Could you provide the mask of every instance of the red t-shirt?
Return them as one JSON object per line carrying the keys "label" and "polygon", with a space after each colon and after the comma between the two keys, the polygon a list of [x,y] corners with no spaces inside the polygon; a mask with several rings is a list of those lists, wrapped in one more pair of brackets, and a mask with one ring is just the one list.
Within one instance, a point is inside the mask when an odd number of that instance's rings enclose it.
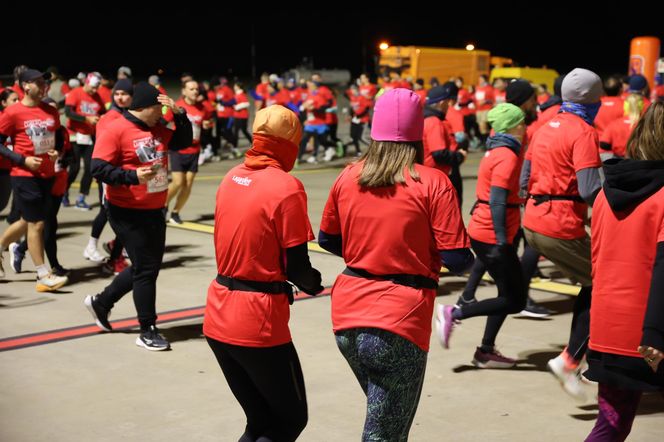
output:
{"label": "red t-shirt", "polygon": [[215,88],[215,97],[217,101],[216,108],[218,118],[232,118],[234,113],[232,105],[225,106],[220,103],[221,101],[226,102],[230,102],[234,97],[234,92],[229,86],[225,85],[223,86],[219,86]]}
{"label": "red t-shirt", "polygon": [[448,176],[451,171],[451,166],[447,164],[440,164],[436,163],[433,157],[432,152],[439,150],[447,150],[456,151],[457,144],[448,122],[433,116],[424,119],[423,141],[424,151],[424,165],[430,167],[440,170]]}
{"label": "red t-shirt", "polygon": [[457,106],[459,107],[459,111],[463,116],[467,116],[475,113],[475,110],[470,107],[470,103],[474,103],[473,96],[470,91],[465,88],[461,88],[458,93],[457,102]]}
{"label": "red t-shirt", "polygon": [[[598,138],[595,129],[577,116],[569,113],[560,113],[536,132],[527,149],[526,158],[531,161],[531,172],[528,193],[535,195],[549,195],[579,196],[576,172],[588,168],[597,168],[601,166],[598,150]],[[586,203],[568,200],[549,201],[535,206],[533,198],[527,200],[523,223],[528,229],[550,237],[562,239],[577,239],[586,236],[584,225],[586,221],[588,207]]]}
{"label": "red t-shirt", "polygon": [[310,104],[311,108],[306,109],[306,116],[305,125],[325,125],[327,120],[326,112],[322,109],[328,105],[328,101],[326,97],[318,91],[310,94],[305,102],[306,106]]}
{"label": "red t-shirt", "polygon": [[[185,100],[181,98],[176,103],[176,105],[184,109],[190,122],[191,122],[193,135],[191,146],[178,151],[179,154],[196,154],[200,152],[200,139],[204,121],[210,120],[213,116],[212,111],[206,108],[203,103],[198,102],[193,105],[188,104]],[[172,112],[165,117],[166,121],[173,121],[174,116],[173,116]]]}
{"label": "red t-shirt", "polygon": [[474,97],[477,104],[477,111],[486,111],[490,110],[493,106],[495,101],[494,93],[494,89],[491,85],[484,86],[477,86]]}
{"label": "red t-shirt", "polygon": [[494,89],[494,94],[495,104],[505,103],[506,101],[506,92],[507,91],[503,90]]}
{"label": "red t-shirt", "polygon": [[[10,171],[12,167],[12,163],[9,159],[4,157],[5,156],[0,156],[0,170]],[[3,112],[1,109],[0,112],[0,120],[2,117]],[[9,143],[5,142],[5,146]]]}
{"label": "red t-shirt", "polygon": [[9,88],[12,89],[18,96],[19,101],[23,99],[25,94],[23,90],[19,85],[18,83],[15,83]]}
{"label": "red t-shirt", "polygon": [[[377,275],[394,274],[419,275],[438,280],[441,263],[439,251],[469,247],[469,241],[458,206],[456,193],[448,177],[440,171],[420,165],[414,165],[420,176],[420,181],[414,181],[406,171],[406,184],[363,190],[356,181],[363,163],[350,165],[339,175],[332,188],[323,213],[320,229],[327,234],[341,235],[344,261],[349,267],[358,268]],[[374,327],[396,333],[428,352],[431,330],[431,321],[436,290],[411,288],[388,281],[379,281],[340,274],[336,280],[332,290],[332,318],[334,331],[360,327]]]}
{"label": "red t-shirt", "polygon": [[538,129],[549,121],[556,116],[559,112],[561,105],[553,105],[542,112],[538,113],[538,118],[526,128],[530,139]]}
{"label": "red t-shirt", "polygon": [[[82,86],[74,89],[66,95],[65,106],[71,106],[73,111],[78,114],[84,116],[98,116],[104,113],[105,106],[99,94],[97,93],[91,95],[85,92]],[[87,122],[80,122],[69,119],[67,126],[71,131],[86,135],[93,135],[95,132],[95,127]]]}
{"label": "red t-shirt", "polygon": [[423,89],[418,89],[420,90],[415,90],[414,92],[420,99],[420,103],[423,108],[426,104],[427,91]]}
{"label": "red t-shirt", "polygon": [[446,121],[448,121],[454,134],[459,132],[464,133],[465,129],[463,119],[463,115],[455,106],[450,106],[446,113]]}
{"label": "red t-shirt", "polygon": [[637,350],[642,337],[642,330],[650,288],[657,243],[664,241],[664,189],[661,189],[629,212],[613,212],[608,204],[604,192],[600,191],[594,203],[591,231],[592,245],[592,268],[593,288],[590,318],[590,338],[589,347],[593,350],[626,356],[642,358]]}
{"label": "red t-shirt", "polygon": [[72,147],[66,129],[60,126],[59,130],[63,132],[64,142],[62,151],[59,155],[59,157],[55,164],[55,174],[53,184],[51,188],[51,195],[58,197],[63,196],[67,190],[68,174],[67,169],[62,167],[61,162],[61,158],[63,158]]}
{"label": "red t-shirt", "polygon": [[358,123],[369,123],[371,118],[370,113],[371,108],[373,104],[371,100],[361,95],[355,96],[350,96],[350,104],[352,109],[355,116],[353,122]]}
{"label": "red t-shirt", "polygon": [[255,91],[257,96],[259,96],[262,103],[259,109],[256,110],[258,110],[263,109],[261,108],[266,107],[266,103],[265,103],[269,95],[268,90],[269,83],[261,83],[256,86]]}
{"label": "red t-shirt", "polygon": [[605,128],[614,120],[623,118],[624,114],[624,100],[619,96],[605,96],[601,98],[601,105],[596,117],[594,120],[594,125],[600,137]]}
{"label": "red t-shirt", "polygon": [[97,92],[101,99],[104,104],[105,108],[107,108],[111,105],[112,101],[112,94],[113,94],[111,89],[105,86],[99,86],[98,90]]}
{"label": "red t-shirt", "polygon": [[115,108],[111,108],[108,112],[101,116],[97,124],[96,129],[97,136],[112,122],[121,117],[122,117],[122,113]]}
{"label": "red t-shirt", "polygon": [[[234,110],[234,115],[233,113],[234,118],[239,119],[249,119],[249,107],[246,107],[240,110]],[[245,93],[241,92],[235,96],[236,101],[236,105],[245,103],[249,103],[249,102]]]}
{"label": "red t-shirt", "polygon": [[[626,146],[632,131],[632,124],[629,118],[613,120],[605,129],[599,139],[601,143],[608,143],[611,147],[612,152],[616,155],[623,157],[626,157]],[[603,148],[600,152],[604,152]]]}
{"label": "red t-shirt", "polygon": [[[479,166],[476,190],[476,196],[478,200],[489,201],[491,186],[500,187],[509,190],[507,204],[519,204],[523,201],[519,197],[519,179],[523,158],[522,154],[518,156],[509,147],[498,147],[487,151]],[[468,228],[468,234],[475,240],[491,244],[497,244],[490,208],[488,204],[480,203],[475,206]],[[520,209],[507,207],[506,212],[506,219],[505,224],[508,244],[512,244],[520,226]]]}
{"label": "red t-shirt", "polygon": [[[239,279],[270,282],[286,280],[286,249],[302,244],[314,238],[307,214],[307,199],[303,185],[298,179],[275,167],[253,169],[241,164],[230,170],[220,184],[216,196],[214,241],[218,274]],[[231,344],[252,347],[271,347],[292,341],[288,325],[290,314],[287,296],[253,292],[231,291],[213,280],[209,287],[203,329],[205,335],[216,340]]]}
{"label": "red t-shirt", "polygon": [[15,176],[49,178],[54,175],[54,162],[50,160],[47,152],[55,148],[55,135],[60,125],[59,112],[48,104],[41,103],[33,107],[27,107],[21,101],[5,109],[0,118],[0,133],[11,138],[13,143],[13,151],[26,157],[33,156],[42,158],[42,163],[38,170],[33,172],[24,166],[12,164],[10,175]]}
{"label": "red t-shirt", "polygon": [[537,99],[538,105],[541,105],[545,103],[549,100],[550,96],[548,93],[544,93],[537,96]]}
{"label": "red t-shirt", "polygon": [[135,170],[141,166],[158,165],[156,176],[146,184],[128,185],[107,185],[107,198],[110,203],[117,206],[132,209],[160,209],[164,207],[166,201],[168,185],[167,173],[168,167],[167,145],[172,137],[173,131],[159,124],[152,128],[147,128],[134,123],[123,116],[110,123],[99,135],[95,144],[92,158],[103,160],[117,167],[127,170]]}
{"label": "red t-shirt", "polygon": [[370,83],[368,84],[363,84],[359,86],[359,89],[360,93],[371,99],[373,99],[377,93],[377,89],[376,85]]}

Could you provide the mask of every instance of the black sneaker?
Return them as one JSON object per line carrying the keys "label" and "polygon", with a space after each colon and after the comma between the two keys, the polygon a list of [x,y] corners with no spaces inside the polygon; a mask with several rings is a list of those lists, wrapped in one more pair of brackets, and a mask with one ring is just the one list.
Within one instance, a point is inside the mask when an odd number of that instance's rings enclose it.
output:
{"label": "black sneaker", "polygon": [[136,345],[143,347],[151,351],[162,351],[170,349],[170,345],[168,341],[160,334],[157,328],[153,324],[149,329],[145,331],[141,331],[140,335],[136,339]]}
{"label": "black sneaker", "polygon": [[470,299],[468,299],[464,298],[463,293],[458,299],[456,302],[455,307],[460,308],[458,307],[466,306],[474,304],[478,302],[476,298],[474,296]]}
{"label": "black sneaker", "polygon": [[56,275],[57,276],[69,276],[71,272],[72,271],[61,266],[56,266],[52,268],[52,273]]}
{"label": "black sneaker", "polygon": [[528,298],[526,307],[520,313],[521,315],[536,318],[544,318],[550,316],[553,312],[547,308],[537,304],[530,298]]}
{"label": "black sneaker", "polygon": [[107,310],[98,303],[95,299],[97,296],[88,295],[85,299],[84,303],[88,310],[91,314],[95,320],[98,327],[103,330],[108,332],[112,331],[112,327],[108,319],[110,315],[110,310]]}
{"label": "black sneaker", "polygon": [[169,219],[169,223],[170,223],[178,225],[182,225],[183,223],[179,215],[179,213],[175,212],[171,212],[170,218]]}

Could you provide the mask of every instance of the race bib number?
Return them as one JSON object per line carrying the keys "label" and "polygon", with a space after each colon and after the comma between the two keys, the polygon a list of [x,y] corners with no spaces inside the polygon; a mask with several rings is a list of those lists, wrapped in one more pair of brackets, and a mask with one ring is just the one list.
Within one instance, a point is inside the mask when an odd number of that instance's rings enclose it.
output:
{"label": "race bib number", "polygon": [[154,177],[147,182],[148,193],[155,193],[162,192],[168,189],[168,185],[167,172],[166,168],[163,162],[157,162],[152,166],[157,168],[156,173]]}
{"label": "race bib number", "polygon": [[200,140],[201,130],[201,126],[192,122],[192,132],[193,134],[192,139],[195,141]]}
{"label": "race bib number", "polygon": [[53,120],[32,120],[25,122],[25,131],[34,146],[35,155],[41,155],[46,153],[51,150],[55,149],[55,132],[48,129],[53,126]]}
{"label": "race bib number", "polygon": [[83,145],[92,145],[93,143],[92,136],[88,134],[86,134],[76,133],[76,137],[75,140],[76,144]]}
{"label": "race bib number", "polygon": [[351,120],[352,123],[355,124],[360,124],[361,122],[360,118],[356,117],[353,117]]}
{"label": "race bib number", "polygon": [[307,121],[311,121],[316,119],[315,118],[314,114],[310,112],[310,113],[307,114]]}

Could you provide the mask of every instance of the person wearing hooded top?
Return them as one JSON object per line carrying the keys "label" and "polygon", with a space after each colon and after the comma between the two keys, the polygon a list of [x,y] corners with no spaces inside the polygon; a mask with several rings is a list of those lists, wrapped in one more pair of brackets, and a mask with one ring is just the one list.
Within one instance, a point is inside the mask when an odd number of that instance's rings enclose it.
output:
{"label": "person wearing hooded top", "polygon": [[[123,112],[128,109],[131,104],[133,92],[133,85],[130,79],[119,79],[113,88],[112,103],[109,109],[99,120],[96,127],[96,131],[97,135],[102,134],[112,122],[122,117]],[[98,250],[98,241],[105,226],[108,219],[107,214],[105,192],[105,185],[102,181],[97,180],[98,184],[100,205],[100,209],[92,224],[91,235],[88,243],[83,252],[83,256],[90,261],[101,263],[107,260]],[[116,238],[111,249],[111,255],[107,262],[104,263],[104,269],[110,273],[118,274],[127,266],[126,261],[121,254],[123,246],[121,242]]]}
{"label": "person wearing hooded top", "polygon": [[539,105],[539,112],[536,121],[532,122],[528,127],[529,134],[534,134],[540,127],[557,115],[562,103],[561,91],[562,83],[564,76],[561,75],[554,80],[554,94],[550,96],[547,100]]}
{"label": "person wearing hooded top", "polygon": [[216,196],[214,241],[217,265],[217,276],[209,285],[203,325],[203,332],[234,395],[246,414],[247,422],[241,441],[269,440],[294,441],[305,427],[308,419],[305,386],[298,355],[293,344],[288,324],[293,295],[291,283],[309,295],[316,295],[323,290],[320,273],[310,265],[306,243],[314,238],[307,213],[307,198],[302,182],[288,173],[294,166],[303,129],[296,113],[280,105],[271,105],[257,112],[253,125],[253,145],[245,155],[245,161],[228,172],[220,184]]}
{"label": "person wearing hooded top", "polygon": [[462,206],[463,185],[459,169],[467,155],[467,151],[459,147],[454,136],[450,123],[445,119],[448,109],[453,106],[457,98],[458,88],[452,81],[440,86],[434,87],[428,91],[423,113],[424,117],[423,143],[424,151],[424,165],[438,169],[449,176],[457,194],[459,207]]}
{"label": "person wearing hooded top", "polygon": [[[523,158],[525,152],[528,148],[529,141],[535,131],[531,129],[538,117],[536,109],[537,103],[535,90],[527,80],[513,80],[507,87],[505,96],[506,102],[519,107],[524,112],[524,122],[527,128],[526,133],[521,141],[520,154]],[[517,236],[516,244],[524,238],[524,249],[521,259],[521,265],[523,272],[523,282],[527,295],[526,307],[519,313],[523,316],[537,318],[547,317],[552,313],[549,309],[536,303],[528,294],[531,279],[537,274],[540,254],[530,246],[523,236],[521,229]],[[456,306],[469,305],[478,302],[475,296],[478,287],[487,269],[483,260],[476,259],[463,292],[456,301]],[[524,171],[529,164],[523,161],[520,180],[522,189],[524,178],[527,185],[527,175],[530,170]]]}
{"label": "person wearing hooded top", "polygon": [[600,138],[601,139],[604,129],[613,121],[622,118],[624,114],[623,109],[624,97],[621,95],[623,91],[623,84],[621,75],[612,75],[603,82],[604,94],[601,98],[602,105],[594,121],[594,124]]}
{"label": "person wearing hooded top", "polygon": [[594,427],[586,441],[623,441],[628,437],[643,391],[664,391],[664,290],[664,144],[664,103],[652,103],[635,128],[627,145],[627,159],[609,159],[604,164],[605,182],[595,201],[591,225],[593,276],[593,298],[590,313],[590,339],[587,360],[589,368],[584,374],[589,379],[598,383],[599,413]]}
{"label": "person wearing hooded top", "polygon": [[[180,109],[170,97],[159,94],[157,89],[145,82],[139,82],[134,88],[131,105],[99,135],[92,159],[92,174],[106,185],[107,212],[110,223],[119,240],[124,244],[132,265],[120,272],[100,294],[86,296],[84,303],[100,329],[111,332],[112,326],[108,320],[112,307],[126,294],[132,290],[141,333],[136,340],[136,345],[155,351],[170,349],[170,344],[159,332],[156,326],[156,282],[163,259],[166,227],[162,210],[165,204],[168,186],[167,174],[168,164],[167,149],[178,150],[190,146],[192,141],[192,128],[184,110]],[[169,130],[161,119],[163,105],[171,110],[175,117],[175,130]]]}
{"label": "person wearing hooded top", "polygon": [[498,287],[498,297],[460,306],[438,305],[436,312],[436,320],[438,337],[443,347],[448,349],[452,330],[461,320],[478,316],[488,316],[481,346],[476,349],[472,362],[478,368],[512,368],[516,363],[515,359],[504,356],[494,348],[496,337],[507,315],[520,312],[526,305],[526,293],[521,266],[518,258],[515,239],[520,226],[519,174],[523,157],[521,153],[521,142],[525,134],[524,112],[514,104],[504,103],[493,108],[487,116],[495,134],[487,139],[487,152],[480,164],[478,172],[477,197],[468,228],[471,244],[478,258],[482,261]]}
{"label": "person wearing hooded top", "polygon": [[587,349],[590,305],[592,289],[590,249],[590,239],[584,228],[588,221],[587,213],[601,187],[599,171],[601,164],[598,152],[599,144],[593,121],[601,105],[602,87],[601,79],[593,72],[578,67],[565,76],[562,86],[563,102],[559,114],[536,132],[528,148],[525,161],[529,164],[528,197],[523,222],[527,243],[551,261],[572,281],[580,283],[581,290],[575,299],[571,333],[568,344],[558,357],[548,361],[548,368],[559,381],[565,391],[578,400],[585,400],[585,394],[580,384],[579,364]]}
{"label": "person wearing hooded top", "polygon": [[439,170],[422,165],[423,158],[422,143],[424,122],[420,100],[415,92],[400,87],[386,92],[376,100],[371,130],[371,144],[363,158],[345,168],[334,183],[325,206],[320,226],[319,243],[323,248],[343,258],[347,267],[337,278],[332,289],[332,321],[338,347],[346,359],[366,396],[366,417],[362,440],[407,440],[420,397],[431,335],[431,321],[441,263],[455,272],[462,272],[472,264],[473,257],[458,205],[456,193],[447,175]]}

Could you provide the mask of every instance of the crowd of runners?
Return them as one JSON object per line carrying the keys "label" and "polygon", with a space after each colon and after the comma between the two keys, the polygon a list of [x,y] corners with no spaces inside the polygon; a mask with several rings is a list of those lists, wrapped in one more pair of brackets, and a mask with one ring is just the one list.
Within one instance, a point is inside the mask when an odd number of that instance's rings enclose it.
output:
{"label": "crowd of runners", "polygon": [[[93,198],[101,203],[81,254],[115,276],[108,286],[83,301],[100,329],[111,332],[110,311],[125,294],[132,292],[141,330],[135,344],[155,352],[171,348],[157,327],[156,284],[164,253],[167,223],[179,224],[199,168],[208,161],[245,158],[223,178],[216,195],[214,246],[218,265],[209,288],[203,331],[232,391],[248,417],[242,441],[295,440],[308,423],[304,378],[288,325],[294,287],[313,296],[323,291],[321,273],[311,265],[307,244],[316,238],[322,248],[343,258],[346,267],[332,288],[332,321],[337,344],[367,397],[367,416],[362,440],[406,440],[419,402],[432,332],[447,350],[460,322],[485,316],[485,332],[471,359],[477,368],[513,368],[517,360],[499,352],[495,344],[503,322],[511,313],[544,318],[552,313],[529,298],[530,279],[540,276],[537,264],[545,257],[578,287],[568,343],[561,354],[547,362],[548,368],[569,395],[586,400],[581,381],[598,383],[599,417],[587,441],[623,440],[628,436],[642,392],[664,389],[664,131],[664,88],[660,85],[652,91],[643,75],[601,77],[580,67],[557,79],[553,91],[521,79],[488,81],[486,75],[469,88],[460,77],[442,82],[404,79],[393,73],[373,84],[366,74],[341,91],[327,86],[319,74],[299,80],[264,74],[255,88],[223,77],[204,83],[186,73],[181,76],[179,97],[170,98],[157,75],[136,82],[129,67],[121,67],[113,80],[93,71],[65,81],[54,67],[43,72],[20,65],[14,69],[15,83],[0,92],[0,212],[11,204],[0,242],[0,279],[21,271],[27,253],[37,271],[36,291],[53,292],[67,284],[69,271],[57,259],[58,214],[62,206],[90,212]],[[316,237],[308,221],[306,188],[289,172],[300,163],[326,162],[354,155],[333,183]],[[454,274],[469,274],[467,285],[455,304],[434,304],[441,267]],[[464,194],[460,167],[470,151],[483,151],[474,195]],[[486,271],[494,281],[498,296],[478,301],[474,294]],[[467,227],[460,214],[464,199],[474,202]],[[111,242],[98,244],[107,222],[116,236]],[[339,120],[350,125],[350,139],[338,137]],[[337,109],[339,94],[348,98],[349,108]],[[95,179],[99,195],[89,196]]]}

